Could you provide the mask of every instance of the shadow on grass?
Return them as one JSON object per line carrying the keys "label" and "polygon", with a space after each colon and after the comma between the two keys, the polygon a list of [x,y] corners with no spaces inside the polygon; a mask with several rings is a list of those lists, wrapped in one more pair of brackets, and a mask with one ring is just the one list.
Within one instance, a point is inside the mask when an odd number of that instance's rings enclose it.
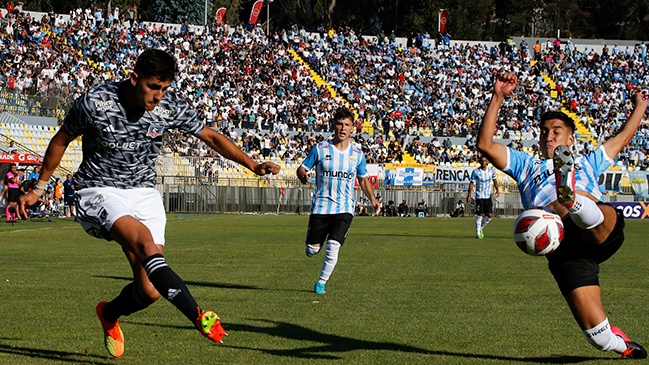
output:
{"label": "shadow on grass", "polygon": [[[466,238],[474,238],[474,235],[470,235],[462,237],[455,234],[450,235],[436,234],[431,232],[431,234],[420,235],[408,234],[386,234],[366,233],[360,234],[356,232],[356,235],[364,237],[372,236],[387,237],[409,237],[432,238],[447,238],[451,239]],[[497,239],[511,239],[510,236],[495,235],[493,236],[489,236],[484,238]],[[350,233],[349,236],[353,236],[354,234]]]}
{"label": "shadow on grass", "polygon": [[[184,281],[186,285],[206,287],[216,288],[231,289],[255,290],[276,291],[307,292],[311,294],[312,290],[296,289],[276,289],[266,288],[244,285],[222,283],[208,282],[188,281]],[[129,277],[107,276],[95,275],[94,277],[100,278],[115,279],[113,280],[133,281],[133,277]]]}
{"label": "shadow on grass", "polygon": [[114,362],[104,362],[105,357],[95,355],[91,355],[83,353],[79,353],[60,351],[14,346],[0,344],[0,353],[50,360],[60,362],[64,362],[85,364],[108,365],[114,364]]}
{"label": "shadow on grass", "polygon": [[152,323],[149,323],[133,321],[122,319],[120,319],[120,323],[125,324],[139,325],[141,326],[158,327],[176,329],[183,329],[196,331],[196,327],[194,326],[186,325],[188,326],[169,325]]}
{"label": "shadow on grass", "polygon": [[362,350],[377,350],[438,356],[445,356],[493,360],[553,364],[572,364],[601,359],[613,360],[609,357],[591,357],[569,356],[523,357],[495,356],[495,355],[430,350],[389,342],[379,342],[356,339],[323,333],[290,323],[273,321],[261,319],[251,319],[260,322],[272,324],[275,326],[259,326],[244,324],[225,324],[227,331],[240,331],[266,334],[277,337],[301,341],[308,341],[322,343],[322,345],[318,345],[294,349],[268,349],[237,346],[222,345],[231,348],[259,351],[269,354],[279,356],[309,359],[343,359],[342,357],[330,354]]}

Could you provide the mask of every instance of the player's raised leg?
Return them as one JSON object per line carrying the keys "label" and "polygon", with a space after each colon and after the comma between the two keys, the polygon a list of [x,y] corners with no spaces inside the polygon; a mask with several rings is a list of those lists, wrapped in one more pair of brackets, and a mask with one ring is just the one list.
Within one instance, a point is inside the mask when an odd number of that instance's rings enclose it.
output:
{"label": "player's raised leg", "polygon": [[563,145],[555,147],[553,158],[554,170],[556,181],[556,185],[557,201],[568,209],[571,218],[578,227],[584,230],[583,235],[584,239],[593,244],[601,244],[607,239],[615,227],[617,214],[614,208],[608,205],[599,205],[594,200],[589,197],[590,194],[584,191],[579,191],[575,189],[575,167],[574,158],[569,148]]}
{"label": "player's raised leg", "polygon": [[327,224],[325,223],[326,219],[320,215],[314,214],[310,214],[305,243],[305,250],[307,257],[311,257],[315,255],[320,252],[322,247],[322,243],[326,240],[327,234]]}

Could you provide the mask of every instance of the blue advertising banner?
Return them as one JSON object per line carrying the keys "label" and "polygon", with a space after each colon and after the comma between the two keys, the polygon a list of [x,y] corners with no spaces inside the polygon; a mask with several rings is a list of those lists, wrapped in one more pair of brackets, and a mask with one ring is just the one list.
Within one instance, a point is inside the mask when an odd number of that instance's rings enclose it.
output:
{"label": "blue advertising banner", "polygon": [[423,178],[424,174],[423,169],[417,168],[394,168],[386,171],[385,181],[386,185],[419,186],[423,184]]}
{"label": "blue advertising banner", "polygon": [[384,169],[384,185],[391,185],[414,186],[430,185],[434,182],[433,177],[435,166],[434,165],[414,164],[385,164]]}
{"label": "blue advertising banner", "polygon": [[649,219],[649,202],[611,202],[610,204],[617,209],[622,211],[624,215],[625,219]]}

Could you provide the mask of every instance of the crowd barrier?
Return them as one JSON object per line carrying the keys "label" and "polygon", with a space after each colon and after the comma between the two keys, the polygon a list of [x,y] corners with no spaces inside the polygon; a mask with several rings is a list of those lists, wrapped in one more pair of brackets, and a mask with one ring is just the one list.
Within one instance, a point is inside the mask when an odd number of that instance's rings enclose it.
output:
{"label": "crowd barrier", "polygon": [[[183,184],[171,183],[170,178],[163,177],[158,180],[164,183],[157,184],[157,189],[162,196],[167,212],[172,213],[183,213],[187,212],[206,213],[299,214],[309,214],[314,192],[314,187],[296,185],[286,188],[274,187],[234,186],[215,184]],[[392,200],[397,207],[404,199],[410,207],[410,214],[414,216],[417,205],[423,198],[428,206],[427,216],[442,216],[450,214],[455,208],[455,204],[460,200],[466,201],[466,192],[456,191],[431,191],[408,189],[395,190],[378,188],[374,193],[380,196],[385,207]],[[494,199],[494,215],[499,216],[517,216],[522,210],[519,194],[515,193],[505,193]],[[362,191],[354,190],[355,198],[357,202],[363,195]],[[370,215],[376,213],[370,205],[367,210]],[[467,214],[473,210],[472,205],[467,205]]]}

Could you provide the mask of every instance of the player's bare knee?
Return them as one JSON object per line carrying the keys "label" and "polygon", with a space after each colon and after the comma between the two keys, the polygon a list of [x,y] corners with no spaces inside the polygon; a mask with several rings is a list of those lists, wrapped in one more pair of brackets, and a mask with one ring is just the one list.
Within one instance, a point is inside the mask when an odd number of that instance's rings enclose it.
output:
{"label": "player's bare knee", "polygon": [[162,254],[158,246],[154,243],[152,239],[148,240],[144,239],[146,240],[141,240],[120,242],[123,248],[124,249],[132,253],[141,261],[155,254]]}

